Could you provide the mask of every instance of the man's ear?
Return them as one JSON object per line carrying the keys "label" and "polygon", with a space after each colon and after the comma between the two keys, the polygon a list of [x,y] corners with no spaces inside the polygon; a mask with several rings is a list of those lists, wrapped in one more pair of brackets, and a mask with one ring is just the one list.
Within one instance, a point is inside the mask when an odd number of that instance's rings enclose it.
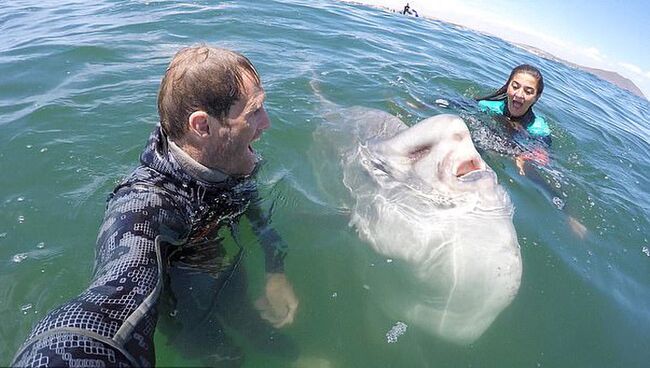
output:
{"label": "man's ear", "polygon": [[209,136],[210,132],[208,121],[209,116],[206,112],[202,111],[195,111],[189,116],[188,121],[190,133],[191,132],[201,137],[205,137]]}

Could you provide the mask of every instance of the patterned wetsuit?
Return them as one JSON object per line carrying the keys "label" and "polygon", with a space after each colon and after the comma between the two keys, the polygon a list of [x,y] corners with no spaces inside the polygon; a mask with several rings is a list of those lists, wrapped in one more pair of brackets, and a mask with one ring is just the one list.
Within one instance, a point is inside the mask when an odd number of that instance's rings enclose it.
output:
{"label": "patterned wetsuit", "polygon": [[117,187],[110,196],[104,220],[98,235],[95,272],[92,283],[82,294],[47,314],[35,327],[15,357],[12,366],[49,367],[69,366],[90,367],[154,366],[155,362],[153,336],[157,320],[157,305],[163,281],[165,260],[171,249],[178,250],[181,246],[196,247],[214,240],[220,227],[224,225],[234,226],[242,214],[247,214],[264,248],[267,272],[281,272],[285,248],[279,236],[270,228],[265,228],[266,222],[258,207],[251,204],[257,195],[254,181],[250,178],[230,179],[217,183],[209,183],[191,176],[169,152],[167,140],[158,126],[150,137],[148,144],[141,156],[141,165]]}

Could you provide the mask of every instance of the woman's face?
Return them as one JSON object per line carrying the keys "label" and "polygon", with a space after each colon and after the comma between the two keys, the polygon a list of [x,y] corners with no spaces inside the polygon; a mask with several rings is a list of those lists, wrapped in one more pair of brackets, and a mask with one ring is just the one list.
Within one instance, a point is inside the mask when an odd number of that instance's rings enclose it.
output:
{"label": "woman's face", "polygon": [[538,97],[538,89],[537,91],[538,82],[535,77],[525,72],[518,72],[513,77],[507,87],[507,97],[508,109],[512,117],[520,117],[525,114],[528,109],[535,103]]}

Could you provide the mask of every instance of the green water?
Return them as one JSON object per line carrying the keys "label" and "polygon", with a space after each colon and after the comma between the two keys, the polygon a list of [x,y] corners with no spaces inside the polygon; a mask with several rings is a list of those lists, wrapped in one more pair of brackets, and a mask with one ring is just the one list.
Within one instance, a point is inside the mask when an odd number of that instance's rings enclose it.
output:
{"label": "green water", "polygon": [[[90,3],[78,1],[18,1],[3,5],[0,15],[0,310],[5,319],[0,325],[0,366],[7,365],[33,325],[48,311],[86,288],[93,268],[94,244],[107,196],[117,181],[132,169],[157,118],[155,104],[158,84],[172,54],[182,46],[203,42],[236,49],[251,58],[262,76],[273,126],[256,146],[266,161],[259,178],[261,192],[273,207],[273,225],[291,247],[285,268],[301,302],[295,323],[282,332],[296,343],[303,358],[337,367],[644,367],[650,359],[650,288],[649,199],[650,104],[587,73],[538,57],[498,39],[435,21],[405,17],[362,6],[329,1],[199,1],[182,4],[170,1],[97,1]],[[523,281],[517,297],[480,339],[468,347],[449,344],[410,325],[396,343],[387,343],[386,334],[399,320],[383,313],[379,302],[386,297],[373,282],[396,266],[372,252],[348,226],[349,216],[337,161],[325,161],[316,148],[313,132],[323,124],[323,105],[309,83],[316,81],[324,97],[339,107],[363,106],[388,111],[410,124],[438,113],[460,113],[474,130],[488,119],[474,109],[471,97],[501,85],[512,67],[523,62],[537,65],[544,73],[547,87],[535,110],[546,117],[553,131],[552,165],[543,175],[567,203],[560,211],[542,186],[518,174],[512,159],[492,152],[485,155],[517,207],[514,218],[523,257]],[[262,256],[246,223],[241,229],[251,301],[261,292],[263,273]],[[291,366],[291,360],[261,351],[235,328],[228,332],[246,354],[245,367]],[[157,333],[157,364],[163,366],[198,364],[199,360],[173,349],[166,334]],[[576,217],[589,231],[582,240],[567,225],[568,216]]]}

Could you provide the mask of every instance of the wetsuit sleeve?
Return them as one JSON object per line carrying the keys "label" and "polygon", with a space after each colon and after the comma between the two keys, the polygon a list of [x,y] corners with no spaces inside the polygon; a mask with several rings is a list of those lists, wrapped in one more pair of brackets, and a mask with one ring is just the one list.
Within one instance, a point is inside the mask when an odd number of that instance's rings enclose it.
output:
{"label": "wetsuit sleeve", "polygon": [[251,222],[253,229],[259,240],[265,256],[265,269],[267,273],[279,273],[284,272],[284,259],[287,253],[287,245],[276,231],[272,227],[270,221],[270,217],[263,213],[256,195],[255,199],[251,201],[249,208],[247,210],[246,215]]}
{"label": "wetsuit sleeve", "polygon": [[551,131],[547,123],[543,117],[537,115],[536,114],[532,124],[526,128],[531,136],[550,146],[551,142],[551,138],[550,137]]}
{"label": "wetsuit sleeve", "polygon": [[485,112],[492,115],[504,115],[505,113],[504,109],[505,103],[504,101],[499,101],[482,100],[478,101],[479,111]]}
{"label": "wetsuit sleeve", "polygon": [[185,212],[178,206],[177,201],[160,189],[152,187],[144,188],[125,187],[116,192],[108,204],[106,214],[97,239],[95,273],[91,284],[82,294],[48,313],[35,327],[17,354],[12,365],[22,367],[60,367],[103,366],[118,367],[153,366],[155,362],[153,335],[157,319],[156,307],[161,287],[162,266],[161,243],[181,240],[188,233],[189,225]]}

